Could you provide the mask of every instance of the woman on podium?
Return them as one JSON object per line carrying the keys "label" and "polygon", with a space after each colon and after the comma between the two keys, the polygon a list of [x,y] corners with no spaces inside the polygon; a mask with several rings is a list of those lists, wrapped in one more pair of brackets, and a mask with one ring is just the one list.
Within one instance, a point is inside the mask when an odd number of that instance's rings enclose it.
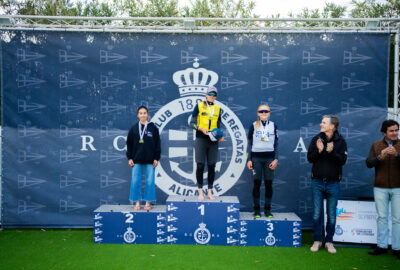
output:
{"label": "woman on podium", "polygon": [[[152,122],[148,122],[149,115],[148,110],[145,106],[140,106],[137,111],[137,116],[139,120],[129,131],[126,144],[127,144],[127,150],[126,154],[128,159],[128,164],[132,167],[132,171],[130,195],[129,200],[135,203],[134,210],[140,210],[140,201],[143,200],[146,202],[144,208],[145,212],[151,210],[151,202],[156,200],[155,189],[155,167],[157,167],[161,152],[160,138],[158,129]],[[144,197],[142,197],[141,185],[142,179],[142,171],[145,170],[145,186]]]}
{"label": "woman on podium", "polygon": [[260,209],[260,189],[263,177],[264,177],[265,191],[265,198],[264,213],[267,218],[272,218],[273,216],[271,212],[272,186],[272,182],[274,177],[274,172],[278,163],[278,136],[276,124],[269,120],[270,116],[270,109],[268,105],[263,104],[258,107],[257,113],[258,117],[257,120],[250,126],[248,136],[248,160],[247,165],[248,169],[252,171],[254,183],[252,195],[253,195],[254,209],[254,218],[261,218]]}
{"label": "woman on podium", "polygon": [[199,202],[204,200],[203,183],[203,175],[205,167],[205,159],[207,159],[208,179],[208,183],[207,198],[211,200],[215,200],[215,198],[212,194],[213,185],[215,176],[215,169],[218,156],[218,142],[222,143],[224,139],[222,131],[219,129],[221,125],[221,120],[220,107],[215,103],[218,91],[214,86],[210,86],[206,91],[206,100],[199,102],[195,107],[192,113],[192,118],[190,123],[190,127],[196,130],[196,136],[194,150],[195,150],[196,172],[196,179],[199,193],[198,198]]}

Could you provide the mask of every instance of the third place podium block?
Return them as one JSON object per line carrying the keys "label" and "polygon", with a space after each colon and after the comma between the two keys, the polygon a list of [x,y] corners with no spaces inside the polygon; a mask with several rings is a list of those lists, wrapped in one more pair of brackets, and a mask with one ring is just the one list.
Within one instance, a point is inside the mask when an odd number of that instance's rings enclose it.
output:
{"label": "third place podium block", "polygon": [[226,196],[216,197],[215,201],[208,200],[200,201],[194,196],[189,197],[177,196],[169,196],[166,202],[167,234],[168,238],[173,240],[173,243],[178,244],[220,245],[238,245],[239,227],[239,199],[235,196]]}
{"label": "third place podium block", "polygon": [[292,247],[301,247],[301,220],[295,213],[274,213],[274,218],[270,219],[266,217],[254,219],[253,214],[248,212],[242,212],[240,215],[240,224],[239,245],[244,246],[269,246]]}

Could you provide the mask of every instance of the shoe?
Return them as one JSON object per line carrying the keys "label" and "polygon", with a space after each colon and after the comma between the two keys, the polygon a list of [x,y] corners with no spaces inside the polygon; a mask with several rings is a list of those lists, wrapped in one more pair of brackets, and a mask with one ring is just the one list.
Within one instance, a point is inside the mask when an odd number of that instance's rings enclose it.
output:
{"label": "shoe", "polygon": [[265,216],[268,218],[273,218],[273,215],[270,210],[265,209],[264,212]]}
{"label": "shoe", "polygon": [[377,255],[386,254],[388,252],[387,248],[383,248],[377,247],[376,248],[368,252],[369,255]]}
{"label": "shoe", "polygon": [[400,259],[400,250],[393,250],[393,255],[397,257],[397,259]]}
{"label": "shoe", "polygon": [[253,213],[254,218],[261,218],[261,215],[260,210],[254,210],[254,215]]}
{"label": "shoe", "polygon": [[322,244],[322,242],[318,241],[314,241],[314,242],[310,249],[311,252],[316,252],[321,248]]}
{"label": "shoe", "polygon": [[334,254],[336,253],[336,249],[334,247],[333,243],[329,242],[327,242],[326,244],[325,242],[325,247],[329,253]]}

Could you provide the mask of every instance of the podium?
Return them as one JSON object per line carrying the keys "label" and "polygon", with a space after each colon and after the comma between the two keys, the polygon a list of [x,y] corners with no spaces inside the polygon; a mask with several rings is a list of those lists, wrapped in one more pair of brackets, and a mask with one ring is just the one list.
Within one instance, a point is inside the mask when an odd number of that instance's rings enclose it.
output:
{"label": "podium", "polygon": [[166,242],[166,225],[165,206],[155,206],[150,212],[140,211],[134,211],[132,205],[102,205],[94,211],[94,243],[147,244],[158,244]]}
{"label": "podium", "polygon": [[217,197],[215,201],[208,200],[200,201],[195,197],[170,196],[166,201],[167,209],[167,226],[171,237],[175,239],[174,243],[179,244],[219,245],[237,245],[238,241],[239,221],[239,199],[235,196],[225,196]]}
{"label": "podium", "polygon": [[274,217],[272,219],[263,217],[261,218],[254,219],[253,214],[248,212],[240,213],[240,226],[239,245],[244,246],[269,246],[292,247],[301,247],[301,220],[295,213],[274,213]]}
{"label": "podium", "polygon": [[243,246],[268,246],[301,247],[301,220],[295,213],[274,213],[274,218],[270,219],[265,217],[254,219],[252,213],[246,212],[239,213],[240,205],[237,196],[219,196],[213,201],[206,199],[202,201],[198,201],[196,196],[169,196],[166,201],[166,205],[156,205],[148,212],[142,210],[134,211],[132,205],[102,205],[94,211],[94,243],[146,244],[173,244]]}

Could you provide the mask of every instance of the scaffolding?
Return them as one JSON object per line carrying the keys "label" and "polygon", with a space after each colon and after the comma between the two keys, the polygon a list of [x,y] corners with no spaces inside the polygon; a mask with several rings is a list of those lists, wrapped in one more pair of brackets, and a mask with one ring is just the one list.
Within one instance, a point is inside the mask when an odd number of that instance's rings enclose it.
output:
{"label": "scaffolding", "polygon": [[359,32],[378,33],[388,33],[394,36],[394,53],[395,57],[394,62],[393,96],[394,104],[393,109],[388,109],[388,114],[391,119],[399,120],[399,109],[398,105],[400,101],[399,90],[399,50],[400,18],[239,18],[200,18],[178,17],[86,17],[64,16],[42,16],[20,15],[0,15],[0,30],[59,31],[92,32],[121,32],[144,33],[266,33],[317,33],[338,32],[361,33]]}

